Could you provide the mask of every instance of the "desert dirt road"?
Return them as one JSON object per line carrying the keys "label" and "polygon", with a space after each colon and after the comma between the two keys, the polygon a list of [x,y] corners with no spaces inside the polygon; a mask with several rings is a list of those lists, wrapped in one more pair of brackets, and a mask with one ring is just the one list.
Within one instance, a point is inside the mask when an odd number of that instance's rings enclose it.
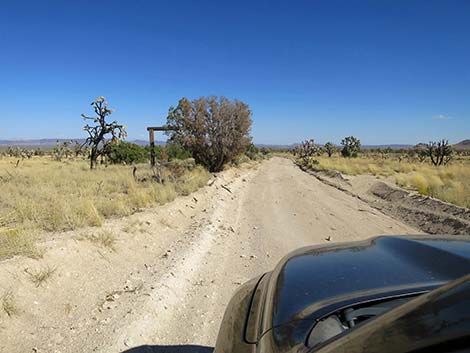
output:
{"label": "desert dirt road", "polygon": [[[14,293],[22,313],[12,318],[0,317],[0,352],[183,352],[211,352],[226,305],[240,283],[271,269],[287,253],[301,246],[331,242],[357,240],[376,235],[420,233],[414,229],[377,211],[361,201],[325,184],[300,170],[289,159],[274,157],[251,168],[233,169],[220,174],[213,184],[167,205],[143,211],[128,218],[108,221],[103,227],[117,234],[118,240],[115,251],[106,251],[84,241],[76,240],[80,234],[57,235],[46,244],[46,253],[40,264],[35,260],[14,259],[0,266],[0,276]],[[45,266],[55,266],[55,275],[44,287],[36,288],[29,283],[23,272],[23,267]]]}

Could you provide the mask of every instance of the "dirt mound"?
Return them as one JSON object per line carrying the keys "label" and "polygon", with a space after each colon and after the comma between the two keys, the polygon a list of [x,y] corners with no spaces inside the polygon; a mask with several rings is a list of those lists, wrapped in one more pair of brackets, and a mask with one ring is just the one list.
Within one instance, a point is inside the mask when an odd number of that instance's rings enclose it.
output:
{"label": "dirt mound", "polygon": [[370,194],[378,198],[375,205],[411,225],[431,234],[450,234],[455,235],[470,234],[470,210],[460,207],[429,197],[406,191],[397,187],[393,187],[385,182],[378,181],[372,185],[369,191]]}
{"label": "dirt mound", "polygon": [[327,172],[316,170],[303,170],[312,175],[325,184],[333,187],[359,199],[366,202],[373,207],[424,232],[431,234],[470,235],[470,210],[426,196],[405,190],[392,184],[392,182],[382,181],[371,175],[363,175],[351,176],[347,179],[343,177],[341,173],[335,172]]}

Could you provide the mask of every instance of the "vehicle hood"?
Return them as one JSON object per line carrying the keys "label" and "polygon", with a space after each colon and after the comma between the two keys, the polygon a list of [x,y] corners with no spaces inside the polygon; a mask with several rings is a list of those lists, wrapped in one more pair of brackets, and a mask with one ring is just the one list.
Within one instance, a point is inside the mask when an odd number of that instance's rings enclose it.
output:
{"label": "vehicle hood", "polygon": [[267,290],[268,298],[265,309],[272,320],[264,329],[278,327],[295,320],[300,320],[308,318],[310,322],[323,316],[351,300],[359,298],[367,299],[380,296],[423,291],[428,291],[470,272],[470,238],[456,237],[436,237],[416,236],[398,237],[382,236],[363,241],[302,248],[287,256],[282,260],[272,273]]}
{"label": "vehicle hood", "polygon": [[470,340],[469,334],[470,330],[470,275],[466,275],[435,290],[417,297],[371,320],[365,322],[327,341],[320,347],[314,347],[308,352],[329,353],[337,353],[341,352],[354,353],[367,353],[382,352],[393,353],[416,352],[468,352]]}

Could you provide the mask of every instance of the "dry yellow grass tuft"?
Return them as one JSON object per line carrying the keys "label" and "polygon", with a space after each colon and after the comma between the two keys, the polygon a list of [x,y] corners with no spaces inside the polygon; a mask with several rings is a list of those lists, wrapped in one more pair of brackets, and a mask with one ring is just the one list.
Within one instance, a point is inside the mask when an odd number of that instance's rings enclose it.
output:
{"label": "dry yellow grass tuft", "polygon": [[7,314],[7,316],[11,317],[19,313],[19,309],[17,307],[13,294],[11,290],[5,292],[0,298],[3,311]]}
{"label": "dry yellow grass tuft", "polygon": [[47,157],[36,157],[23,161],[16,167],[16,159],[6,157],[0,158],[0,260],[17,255],[37,256],[35,242],[38,234],[44,231],[62,231],[71,230],[86,226],[100,226],[106,217],[130,215],[141,208],[172,201],[179,194],[187,195],[205,184],[211,175],[200,166],[184,170],[181,175],[162,185],[153,181],[151,169],[146,165],[137,165],[139,181],[134,180],[131,166],[118,165],[102,166],[95,170],[90,170],[87,161],[80,160],[76,161],[56,162]]}
{"label": "dry yellow grass tuft", "polygon": [[102,231],[104,232],[100,232],[91,234],[87,234],[81,237],[80,239],[89,241],[98,245],[106,248],[112,251],[115,251],[116,236],[111,232],[109,231]]}
{"label": "dry yellow grass tuft", "polygon": [[133,221],[122,228],[122,231],[126,233],[130,233],[133,232],[141,227],[143,223],[144,222],[139,220],[135,220]]}
{"label": "dry yellow grass tuft", "polygon": [[396,183],[401,186],[417,189],[419,193],[437,198],[447,202],[468,208],[470,208],[470,165],[458,164],[454,164],[449,166],[441,167],[424,166],[415,171],[407,174],[401,173],[396,176]]}
{"label": "dry yellow grass tuft", "polygon": [[318,159],[319,164],[314,167],[321,170],[335,170],[348,175],[370,174],[383,177],[394,176],[396,183],[401,186],[411,188],[416,190],[423,195],[428,195],[464,207],[470,208],[470,159],[463,157],[446,166],[435,167],[427,163],[411,162],[401,161],[397,159],[388,159],[372,158],[366,155],[359,158],[349,158],[335,157],[329,158],[323,157]]}
{"label": "dry yellow grass tuft", "polygon": [[9,258],[18,255],[25,256],[33,258],[40,258],[43,254],[41,250],[37,248],[36,241],[37,237],[35,233],[31,230],[18,228],[19,229],[12,228],[0,229],[0,259]]}

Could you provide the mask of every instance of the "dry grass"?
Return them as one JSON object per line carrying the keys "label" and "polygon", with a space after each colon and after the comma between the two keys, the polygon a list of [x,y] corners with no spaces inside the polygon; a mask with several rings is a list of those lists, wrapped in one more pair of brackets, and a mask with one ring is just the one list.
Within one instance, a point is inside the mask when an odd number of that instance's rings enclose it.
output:
{"label": "dry grass", "polygon": [[100,232],[91,234],[87,234],[81,237],[81,240],[86,240],[103,247],[108,249],[112,251],[115,251],[116,237],[112,232],[108,231],[102,231],[104,232]]}
{"label": "dry grass", "polygon": [[325,158],[327,157],[318,158],[319,164],[314,167],[323,170],[335,170],[347,175],[370,174],[378,176],[393,176],[398,185],[414,189],[424,195],[428,195],[464,207],[470,208],[470,158],[461,158],[446,166],[436,167],[426,163],[399,161],[398,159],[382,159],[363,156],[363,157],[350,159],[339,157]]}
{"label": "dry grass", "polygon": [[179,182],[175,184],[175,191],[179,194],[184,195],[188,195],[197,190],[205,185],[209,179],[210,175],[205,169],[201,168],[195,168],[192,172],[184,175],[180,178]]}
{"label": "dry grass", "polygon": [[143,221],[137,220],[135,220],[130,223],[129,223],[122,228],[122,231],[126,233],[130,233],[133,232],[138,229],[143,225]]}
{"label": "dry grass", "polygon": [[159,221],[160,224],[166,227],[171,229],[172,227],[173,229],[173,226],[171,222],[167,219],[165,218],[161,218]]}
{"label": "dry grass", "polygon": [[36,157],[22,161],[16,168],[16,159],[6,157],[0,159],[0,260],[17,255],[35,256],[35,235],[45,231],[62,231],[71,230],[86,226],[100,226],[105,218],[115,216],[124,216],[132,214],[138,209],[172,201],[179,194],[187,194],[204,185],[211,175],[199,166],[186,171],[178,178],[174,178],[162,185],[153,181],[150,169],[146,164],[138,166],[139,181],[134,180],[131,166],[113,165],[107,167],[101,166],[96,170],[89,170],[88,161],[56,162],[47,157]]}
{"label": "dry grass", "polygon": [[30,279],[36,287],[39,287],[46,283],[52,276],[55,272],[56,268],[51,267],[47,266],[36,270],[25,269],[25,272],[29,275]]}
{"label": "dry grass", "polygon": [[11,317],[19,313],[19,310],[16,304],[12,291],[8,290],[10,291],[5,292],[0,298],[3,311],[10,317]]}
{"label": "dry grass", "polygon": [[424,195],[428,195],[463,207],[470,208],[470,164],[466,165],[454,165],[438,168],[429,166],[417,169],[416,171],[409,173],[401,173],[397,174],[395,180],[398,185],[415,189],[420,193]]}
{"label": "dry grass", "polygon": [[0,227],[0,259],[10,258],[16,255],[26,256],[33,258],[38,258],[42,257],[43,253],[37,246],[36,243],[37,236],[32,230],[26,229],[10,229],[6,228],[2,230]]}

